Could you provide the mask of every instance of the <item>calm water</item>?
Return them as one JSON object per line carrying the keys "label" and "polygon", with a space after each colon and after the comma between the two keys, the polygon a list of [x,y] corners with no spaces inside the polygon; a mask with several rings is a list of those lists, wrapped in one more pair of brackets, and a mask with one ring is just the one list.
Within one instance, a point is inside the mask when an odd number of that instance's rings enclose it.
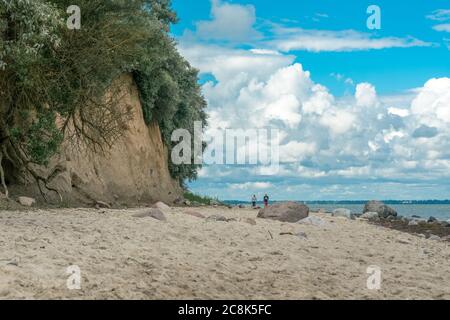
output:
{"label": "calm water", "polygon": [[[417,216],[427,219],[431,216],[435,217],[439,220],[450,220],[450,204],[389,204],[389,206],[393,208],[402,216],[408,217]],[[345,208],[350,210],[354,213],[362,213],[365,204],[320,204],[308,203],[307,205],[313,210],[325,209],[328,213],[338,208]],[[242,202],[226,201],[230,204],[239,204]]]}

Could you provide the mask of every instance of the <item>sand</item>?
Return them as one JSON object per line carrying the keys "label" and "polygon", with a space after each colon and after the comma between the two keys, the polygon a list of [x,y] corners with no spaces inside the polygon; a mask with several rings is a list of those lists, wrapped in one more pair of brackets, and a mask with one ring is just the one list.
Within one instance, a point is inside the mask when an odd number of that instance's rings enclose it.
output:
{"label": "sand", "polygon": [[[192,209],[174,208],[166,212],[167,223],[150,218],[133,217],[147,209],[119,210],[73,209],[37,210],[25,212],[0,211],[0,299],[406,299],[450,299],[450,243],[430,240],[373,225],[361,220],[354,221],[313,213],[330,224],[325,228],[257,219],[257,211],[242,209],[210,208]],[[367,285],[367,267],[377,265],[382,271],[380,290],[368,290]],[[70,265],[77,265],[81,271],[81,290],[69,290],[66,283],[69,276],[66,272]],[[224,222],[211,222],[183,213],[187,211],[195,211],[204,215],[221,214],[236,221]],[[245,222],[246,218],[255,218],[256,226]],[[302,231],[307,237],[295,236]]]}

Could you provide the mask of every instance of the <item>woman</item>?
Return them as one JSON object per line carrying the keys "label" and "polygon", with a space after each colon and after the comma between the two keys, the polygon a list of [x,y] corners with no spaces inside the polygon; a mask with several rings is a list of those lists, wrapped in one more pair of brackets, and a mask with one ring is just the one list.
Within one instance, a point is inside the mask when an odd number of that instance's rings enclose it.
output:
{"label": "woman", "polygon": [[257,199],[256,195],[253,195],[251,202],[252,200],[252,207],[255,208],[256,206]]}
{"label": "woman", "polygon": [[269,196],[266,194],[265,193],[264,200],[264,204],[265,208],[267,208],[269,204]]}

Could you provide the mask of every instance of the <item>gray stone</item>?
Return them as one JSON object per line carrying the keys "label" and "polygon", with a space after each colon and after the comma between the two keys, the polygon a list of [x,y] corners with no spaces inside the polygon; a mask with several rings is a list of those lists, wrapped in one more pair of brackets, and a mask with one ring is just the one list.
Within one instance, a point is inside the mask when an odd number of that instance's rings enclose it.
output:
{"label": "gray stone", "polygon": [[296,234],[297,237],[304,240],[307,240],[308,238],[307,234],[303,232],[300,232]]}
{"label": "gray stone", "polygon": [[36,200],[32,198],[28,197],[19,197],[17,200],[22,206],[31,207],[36,203]]}
{"label": "gray stone", "polygon": [[216,215],[212,215],[210,216],[205,220],[208,222],[228,222],[228,219],[225,217],[224,216],[215,214]]}
{"label": "gray stone", "polygon": [[442,239],[440,237],[435,235],[432,235],[427,239],[435,241],[439,241]]}
{"label": "gray stone", "polygon": [[396,211],[383,203],[379,201],[371,201],[366,204],[364,208],[363,213],[370,212],[376,212],[378,213],[380,218],[386,218],[390,216],[394,216],[395,217],[398,215]]}
{"label": "gray stone", "polygon": [[427,222],[430,223],[438,222],[438,221],[435,217],[431,216],[428,220]]}
{"label": "gray stone", "polygon": [[408,226],[418,226],[419,224],[417,220],[411,220],[408,224]]}
{"label": "gray stone", "polygon": [[202,219],[203,219],[207,218],[202,214],[198,212],[194,211],[187,211],[183,213],[187,214],[185,215],[190,215],[190,216]]}
{"label": "gray stone", "polygon": [[362,214],[360,218],[370,220],[375,220],[379,219],[379,214],[376,212],[367,212],[363,214]]}
{"label": "gray stone", "polygon": [[163,210],[169,211],[167,210],[171,210],[171,209],[168,205],[163,202],[158,202],[153,205],[153,208],[159,209],[165,211]]}
{"label": "gray stone", "polygon": [[446,227],[450,227],[450,223],[446,221],[441,221],[440,224],[441,226]]}
{"label": "gray stone", "polygon": [[283,222],[287,222],[294,223],[299,221],[309,216],[309,209],[306,205],[300,204],[293,202],[287,202],[285,203],[281,203],[270,206],[259,211],[258,218],[267,219],[277,220]]}
{"label": "gray stone", "polygon": [[308,225],[319,227],[328,227],[329,225],[327,222],[320,218],[315,216],[310,216],[306,218],[301,220],[298,222],[299,224]]}
{"label": "gray stone", "polygon": [[164,214],[160,209],[153,208],[141,213],[137,214],[132,217],[141,218],[145,218],[149,217],[160,221],[167,221],[167,220]]}
{"label": "gray stone", "polygon": [[109,209],[111,206],[107,203],[103,201],[96,201],[95,207],[98,209],[102,208],[105,209]]}
{"label": "gray stone", "polygon": [[247,218],[243,220],[242,221],[246,223],[254,226],[258,224],[257,223],[255,219]]}
{"label": "gray stone", "polygon": [[351,211],[347,209],[343,208],[339,208],[339,209],[334,210],[332,216],[335,217],[343,217],[354,220],[355,218]]}

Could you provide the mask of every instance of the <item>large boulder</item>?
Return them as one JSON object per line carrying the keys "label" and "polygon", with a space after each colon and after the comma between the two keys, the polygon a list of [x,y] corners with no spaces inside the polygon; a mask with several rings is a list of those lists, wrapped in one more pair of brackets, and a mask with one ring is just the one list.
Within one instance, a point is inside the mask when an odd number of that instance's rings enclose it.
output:
{"label": "large boulder", "polygon": [[288,202],[286,203],[281,203],[270,206],[259,211],[258,218],[267,219],[277,220],[282,222],[286,222],[295,223],[299,221],[308,217],[310,209],[305,205],[292,202]]}
{"label": "large boulder", "polygon": [[371,201],[366,204],[364,208],[363,213],[372,212],[377,212],[380,218],[387,218],[391,216],[393,217],[397,217],[398,213],[393,209],[389,207],[383,203],[379,201]]}

